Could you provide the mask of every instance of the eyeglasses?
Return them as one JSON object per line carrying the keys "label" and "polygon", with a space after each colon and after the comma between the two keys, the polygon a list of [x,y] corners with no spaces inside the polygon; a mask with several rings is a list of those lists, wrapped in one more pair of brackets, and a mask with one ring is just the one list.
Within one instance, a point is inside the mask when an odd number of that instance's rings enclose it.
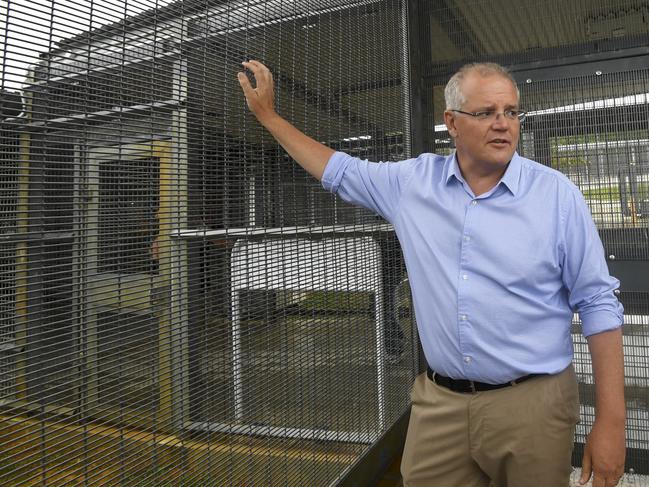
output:
{"label": "eyeglasses", "polygon": [[502,113],[505,119],[513,121],[518,120],[521,124],[525,119],[526,115],[526,111],[516,110],[506,110],[503,112],[496,112],[495,110],[490,110],[475,112],[468,112],[460,110],[453,109],[449,111],[460,113],[471,116],[479,121],[491,121],[495,120],[500,113]]}

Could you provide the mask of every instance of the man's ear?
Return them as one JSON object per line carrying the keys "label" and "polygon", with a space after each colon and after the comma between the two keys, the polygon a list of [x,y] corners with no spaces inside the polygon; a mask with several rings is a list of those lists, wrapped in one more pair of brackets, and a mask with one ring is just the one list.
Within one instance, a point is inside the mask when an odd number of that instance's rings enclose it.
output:
{"label": "man's ear", "polygon": [[455,125],[456,118],[454,113],[447,109],[444,113],[444,121],[450,136],[453,138],[457,138],[457,129]]}

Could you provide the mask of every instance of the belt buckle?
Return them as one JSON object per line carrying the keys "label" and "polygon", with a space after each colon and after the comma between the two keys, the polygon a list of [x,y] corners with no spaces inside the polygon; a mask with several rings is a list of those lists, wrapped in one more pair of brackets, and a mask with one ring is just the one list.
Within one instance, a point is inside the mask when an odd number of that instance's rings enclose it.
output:
{"label": "belt buckle", "polygon": [[476,389],[474,381],[470,380],[469,382],[471,390],[472,393],[476,393]]}

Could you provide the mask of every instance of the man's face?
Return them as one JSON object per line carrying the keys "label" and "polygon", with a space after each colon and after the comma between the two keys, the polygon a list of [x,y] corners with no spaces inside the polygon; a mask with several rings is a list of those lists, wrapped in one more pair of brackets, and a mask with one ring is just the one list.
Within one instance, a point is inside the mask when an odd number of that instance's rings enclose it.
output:
{"label": "man's face", "polygon": [[498,74],[483,76],[475,72],[470,72],[464,78],[461,87],[465,100],[461,110],[468,112],[495,111],[499,115],[486,120],[480,120],[465,114],[449,111],[445,111],[445,121],[451,135],[455,140],[458,158],[465,167],[480,167],[487,170],[504,168],[511,159],[516,149],[520,134],[520,123],[517,119],[511,120],[502,115],[505,110],[518,110],[518,99],[516,89],[510,80]]}

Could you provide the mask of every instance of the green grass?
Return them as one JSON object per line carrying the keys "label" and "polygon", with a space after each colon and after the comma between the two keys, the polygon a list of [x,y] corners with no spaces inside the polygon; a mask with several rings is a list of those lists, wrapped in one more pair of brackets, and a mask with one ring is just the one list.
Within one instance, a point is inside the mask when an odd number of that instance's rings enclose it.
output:
{"label": "green grass", "polygon": [[[586,199],[613,200],[619,200],[620,196],[620,189],[618,185],[613,185],[609,186],[604,186],[585,189],[582,192]],[[639,199],[649,198],[649,183],[642,183],[638,185],[638,190],[637,195]]]}

